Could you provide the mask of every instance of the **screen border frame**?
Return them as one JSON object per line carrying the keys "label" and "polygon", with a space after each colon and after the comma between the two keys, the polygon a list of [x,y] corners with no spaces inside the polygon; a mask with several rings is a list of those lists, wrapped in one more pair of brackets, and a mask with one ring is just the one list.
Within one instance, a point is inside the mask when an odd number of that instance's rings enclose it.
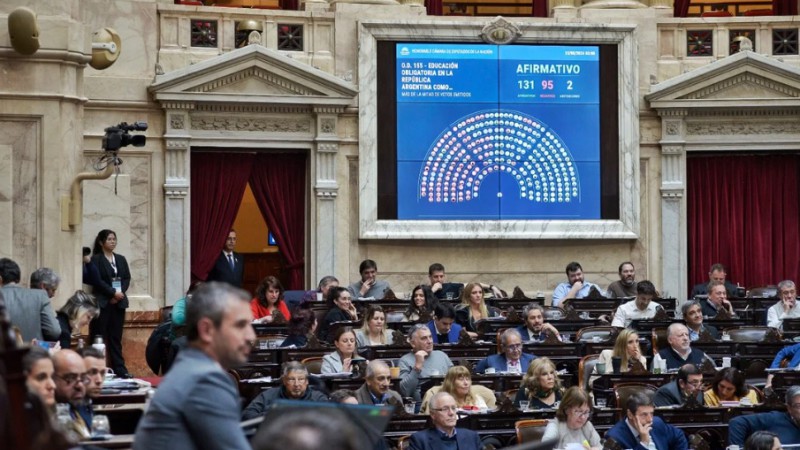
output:
{"label": "screen border frame", "polygon": [[[634,37],[635,25],[540,23],[529,23],[497,18],[488,22],[447,22],[427,20],[400,23],[381,20],[364,21],[359,24],[359,197],[359,239],[638,239],[640,226],[639,199],[639,141],[638,58]],[[377,63],[378,41],[485,43],[480,36],[485,29],[500,20],[519,30],[518,44],[585,45],[613,44],[617,46],[618,65],[619,183],[619,219],[607,220],[378,220],[378,112]]]}

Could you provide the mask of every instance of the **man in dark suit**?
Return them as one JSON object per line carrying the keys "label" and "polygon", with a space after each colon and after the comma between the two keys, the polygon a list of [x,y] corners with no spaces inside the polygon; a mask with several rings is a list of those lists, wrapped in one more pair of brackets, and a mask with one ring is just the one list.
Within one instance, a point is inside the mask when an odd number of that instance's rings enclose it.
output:
{"label": "man in dark suit", "polygon": [[45,290],[24,288],[19,285],[21,274],[19,265],[13,260],[3,257],[0,261],[0,284],[2,293],[11,323],[19,329],[24,341],[29,342],[35,338],[39,340],[58,341],[61,329],[47,294]]}
{"label": "man in dark suit", "polygon": [[476,373],[485,373],[487,368],[492,368],[496,372],[514,372],[523,374],[527,371],[530,364],[536,357],[531,354],[523,353],[522,348],[522,339],[520,334],[515,328],[509,328],[504,331],[501,336],[501,342],[503,353],[491,355],[479,362],[475,369]]}
{"label": "man in dark suit", "polygon": [[216,281],[225,282],[239,288],[242,288],[244,261],[242,255],[234,252],[237,238],[235,230],[230,230],[225,242],[224,247],[207,277],[205,281]]}
{"label": "man in dark suit", "polygon": [[697,366],[691,364],[687,364],[680,367],[675,380],[660,387],[657,391],[654,397],[654,403],[656,407],[675,406],[683,405],[691,396],[695,396],[698,404],[703,404],[704,400],[702,388],[701,389],[703,376],[700,370]]}
{"label": "man in dark suit", "polygon": [[690,299],[700,295],[708,295],[708,290],[709,282],[718,281],[723,283],[727,292],[727,297],[735,297],[738,289],[733,283],[726,279],[727,274],[724,265],[716,263],[711,266],[709,273],[709,280],[706,282],[700,283],[694,286],[690,295]]}
{"label": "man in dark suit", "polygon": [[207,448],[251,450],[250,445],[240,425],[240,401],[236,385],[226,371],[246,362],[255,337],[251,324],[252,316],[249,305],[250,294],[226,284],[213,282],[203,284],[193,293],[192,302],[187,302],[186,313],[188,347],[179,352],[174,364],[159,386],[147,410],[136,428],[133,450],[153,450],[166,448],[184,450]]}
{"label": "man in dark suit", "polygon": [[675,427],[665,423],[660,417],[654,417],[654,404],[650,395],[642,392],[636,392],[629,397],[626,404],[626,418],[620,421],[606,433],[606,438],[615,440],[622,448],[637,450],[688,450],[688,444],[684,433]]}
{"label": "man in dark suit", "polygon": [[429,409],[434,428],[422,430],[413,434],[410,439],[410,450],[443,450],[455,448],[459,450],[481,450],[480,436],[476,432],[463,428],[455,428],[458,420],[456,400],[448,393],[440,391],[431,398]]}

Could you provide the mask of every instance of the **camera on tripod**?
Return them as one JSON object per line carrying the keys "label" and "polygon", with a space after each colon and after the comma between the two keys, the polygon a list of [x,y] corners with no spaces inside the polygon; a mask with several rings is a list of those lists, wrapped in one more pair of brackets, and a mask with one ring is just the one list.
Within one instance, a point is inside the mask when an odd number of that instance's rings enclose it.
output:
{"label": "camera on tripod", "polygon": [[102,143],[102,148],[107,151],[116,151],[123,147],[130,145],[137,147],[144,147],[146,140],[146,136],[142,135],[132,135],[128,133],[131,131],[146,131],[149,125],[145,122],[141,121],[130,124],[123,122],[118,125],[106,128]]}

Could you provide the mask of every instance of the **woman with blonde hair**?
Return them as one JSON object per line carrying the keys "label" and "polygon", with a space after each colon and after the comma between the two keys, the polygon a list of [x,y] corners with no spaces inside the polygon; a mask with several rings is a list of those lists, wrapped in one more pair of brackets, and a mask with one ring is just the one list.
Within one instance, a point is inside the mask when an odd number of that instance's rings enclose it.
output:
{"label": "woman with blonde hair", "polygon": [[370,305],[365,314],[362,328],[355,331],[357,347],[361,348],[370,346],[389,345],[393,344],[393,336],[391,330],[387,329],[385,315],[384,311],[380,305]]}
{"label": "woman with blonde hair", "polygon": [[98,316],[100,311],[94,298],[90,295],[79,289],[70,297],[62,308],[56,313],[57,319],[61,328],[61,333],[59,337],[60,347],[68,350],[71,346],[71,340],[74,335],[79,335],[82,329],[89,324],[91,320]]}
{"label": "woman with blonde hair", "polygon": [[569,444],[579,444],[585,448],[587,443],[591,450],[600,450],[600,437],[590,421],[591,411],[589,395],[581,388],[574,386],[566,390],[556,412],[556,418],[547,424],[542,440],[559,439],[556,448],[565,448]]}
{"label": "woman with blonde hair", "polygon": [[475,325],[477,321],[493,317],[500,317],[500,312],[496,307],[487,306],[484,299],[483,288],[480,283],[468,283],[462,291],[461,302],[456,308],[456,321],[473,337],[477,337],[477,329]]}
{"label": "woman with blonde hair", "polygon": [[453,396],[456,401],[456,405],[461,409],[478,409],[495,408],[496,403],[496,399],[492,390],[482,385],[473,385],[470,370],[463,366],[454,366],[449,369],[441,386],[436,386],[429,389],[426,393],[423,400],[421,408],[421,413],[426,413],[430,399],[434,395],[440,391],[446,392]]}
{"label": "woman with blonde hair", "polygon": [[514,405],[519,407],[521,401],[529,401],[529,407],[533,409],[553,408],[557,406],[555,403],[561,401],[561,382],[558,376],[554,363],[547,357],[539,357],[531,362],[526,373],[523,377],[521,384],[514,401]]}
{"label": "woman with blonde hair", "polygon": [[[620,372],[628,372],[631,368],[634,361],[639,361],[646,369],[646,359],[642,354],[638,339],[639,339],[637,331],[630,329],[623,329],[616,338],[614,348],[601,351],[597,364],[605,364],[605,370],[603,373],[608,374],[613,373],[613,357],[617,357],[621,359]],[[598,374],[597,367],[595,364],[594,372]]]}

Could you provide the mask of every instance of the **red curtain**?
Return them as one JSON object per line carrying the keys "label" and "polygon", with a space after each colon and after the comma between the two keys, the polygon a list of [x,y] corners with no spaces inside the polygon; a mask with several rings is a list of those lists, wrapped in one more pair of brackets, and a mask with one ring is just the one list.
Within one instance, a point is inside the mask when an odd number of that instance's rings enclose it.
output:
{"label": "red curtain", "polygon": [[279,5],[280,9],[285,10],[291,10],[293,11],[298,10],[298,1],[296,0],[279,0]]}
{"label": "red curtain", "polygon": [[220,252],[237,215],[248,180],[255,154],[248,153],[191,152],[191,272],[193,280],[205,280]]}
{"label": "red curtain", "polygon": [[547,0],[532,0],[532,17],[548,17],[548,4]]}
{"label": "red curtain", "polygon": [[250,184],[256,201],[269,228],[277,241],[279,250],[284,258],[289,272],[287,290],[304,289],[304,258],[305,212],[306,159],[305,155],[291,154],[259,154],[250,176]]}
{"label": "red curtain", "polygon": [[673,17],[687,17],[690,3],[690,0],[674,0],[674,4]]}
{"label": "red curtain", "polygon": [[774,15],[798,15],[798,5],[796,0],[772,0],[772,10]]}
{"label": "red curtain", "polygon": [[800,220],[800,210],[798,174],[800,170],[800,155],[754,155],[726,156],[690,156],[687,160],[687,189],[689,276],[690,285],[707,281],[709,266],[718,262],[726,265],[729,280],[751,287],[775,284],[784,279],[800,280],[800,237],[798,231]]}
{"label": "red curtain", "polygon": [[425,0],[426,11],[428,16],[439,16],[443,15],[443,9],[442,0]]}

